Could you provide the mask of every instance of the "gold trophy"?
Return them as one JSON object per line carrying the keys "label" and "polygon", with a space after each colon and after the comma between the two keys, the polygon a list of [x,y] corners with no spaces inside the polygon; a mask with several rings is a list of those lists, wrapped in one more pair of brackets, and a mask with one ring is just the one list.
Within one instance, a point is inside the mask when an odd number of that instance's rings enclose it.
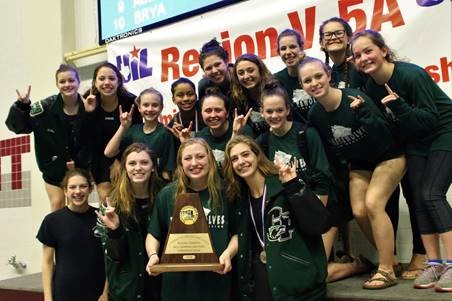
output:
{"label": "gold trophy", "polygon": [[221,270],[225,267],[219,261],[218,257],[213,247],[211,238],[207,222],[200,200],[198,193],[185,193],[178,196],[176,201],[172,219],[161,258],[160,263],[149,268],[153,272],[170,272],[193,271],[214,271]]}

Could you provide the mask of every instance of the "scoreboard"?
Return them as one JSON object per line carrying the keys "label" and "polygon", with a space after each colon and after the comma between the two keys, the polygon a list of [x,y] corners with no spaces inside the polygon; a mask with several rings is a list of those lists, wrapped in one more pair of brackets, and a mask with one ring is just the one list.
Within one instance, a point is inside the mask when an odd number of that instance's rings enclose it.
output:
{"label": "scoreboard", "polygon": [[199,14],[244,0],[98,0],[98,13],[99,43],[103,44],[138,34],[144,31],[171,23]]}

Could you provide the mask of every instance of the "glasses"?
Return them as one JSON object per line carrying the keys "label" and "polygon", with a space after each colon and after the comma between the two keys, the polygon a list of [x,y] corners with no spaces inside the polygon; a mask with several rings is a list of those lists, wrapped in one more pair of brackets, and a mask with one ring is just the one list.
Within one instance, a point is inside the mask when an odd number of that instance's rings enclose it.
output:
{"label": "glasses", "polygon": [[337,31],[325,32],[323,33],[323,37],[327,40],[332,39],[334,35],[337,38],[343,38],[345,35],[345,30],[335,30]]}

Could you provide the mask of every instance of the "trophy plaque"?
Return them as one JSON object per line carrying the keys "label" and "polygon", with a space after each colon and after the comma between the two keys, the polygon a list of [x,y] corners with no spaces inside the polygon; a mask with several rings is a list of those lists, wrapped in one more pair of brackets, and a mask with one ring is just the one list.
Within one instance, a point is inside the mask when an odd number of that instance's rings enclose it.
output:
{"label": "trophy plaque", "polygon": [[223,269],[223,265],[219,263],[218,257],[214,250],[206,218],[200,200],[198,193],[185,193],[178,196],[176,200],[174,211],[162,255],[159,264],[155,265],[149,269],[153,272],[170,272],[193,271],[215,271]]}

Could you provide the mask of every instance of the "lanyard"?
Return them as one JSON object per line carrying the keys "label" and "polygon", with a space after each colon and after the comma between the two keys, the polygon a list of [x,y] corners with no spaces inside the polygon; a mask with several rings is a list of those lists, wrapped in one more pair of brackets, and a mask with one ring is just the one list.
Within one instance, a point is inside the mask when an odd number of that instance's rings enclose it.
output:
{"label": "lanyard", "polygon": [[266,184],[264,187],[262,198],[261,200],[262,204],[261,210],[262,228],[262,239],[257,228],[256,222],[254,217],[252,203],[250,196],[251,195],[248,195],[249,201],[250,211],[251,217],[257,237],[262,248],[264,248],[265,236],[264,216],[265,205],[266,195]]}

